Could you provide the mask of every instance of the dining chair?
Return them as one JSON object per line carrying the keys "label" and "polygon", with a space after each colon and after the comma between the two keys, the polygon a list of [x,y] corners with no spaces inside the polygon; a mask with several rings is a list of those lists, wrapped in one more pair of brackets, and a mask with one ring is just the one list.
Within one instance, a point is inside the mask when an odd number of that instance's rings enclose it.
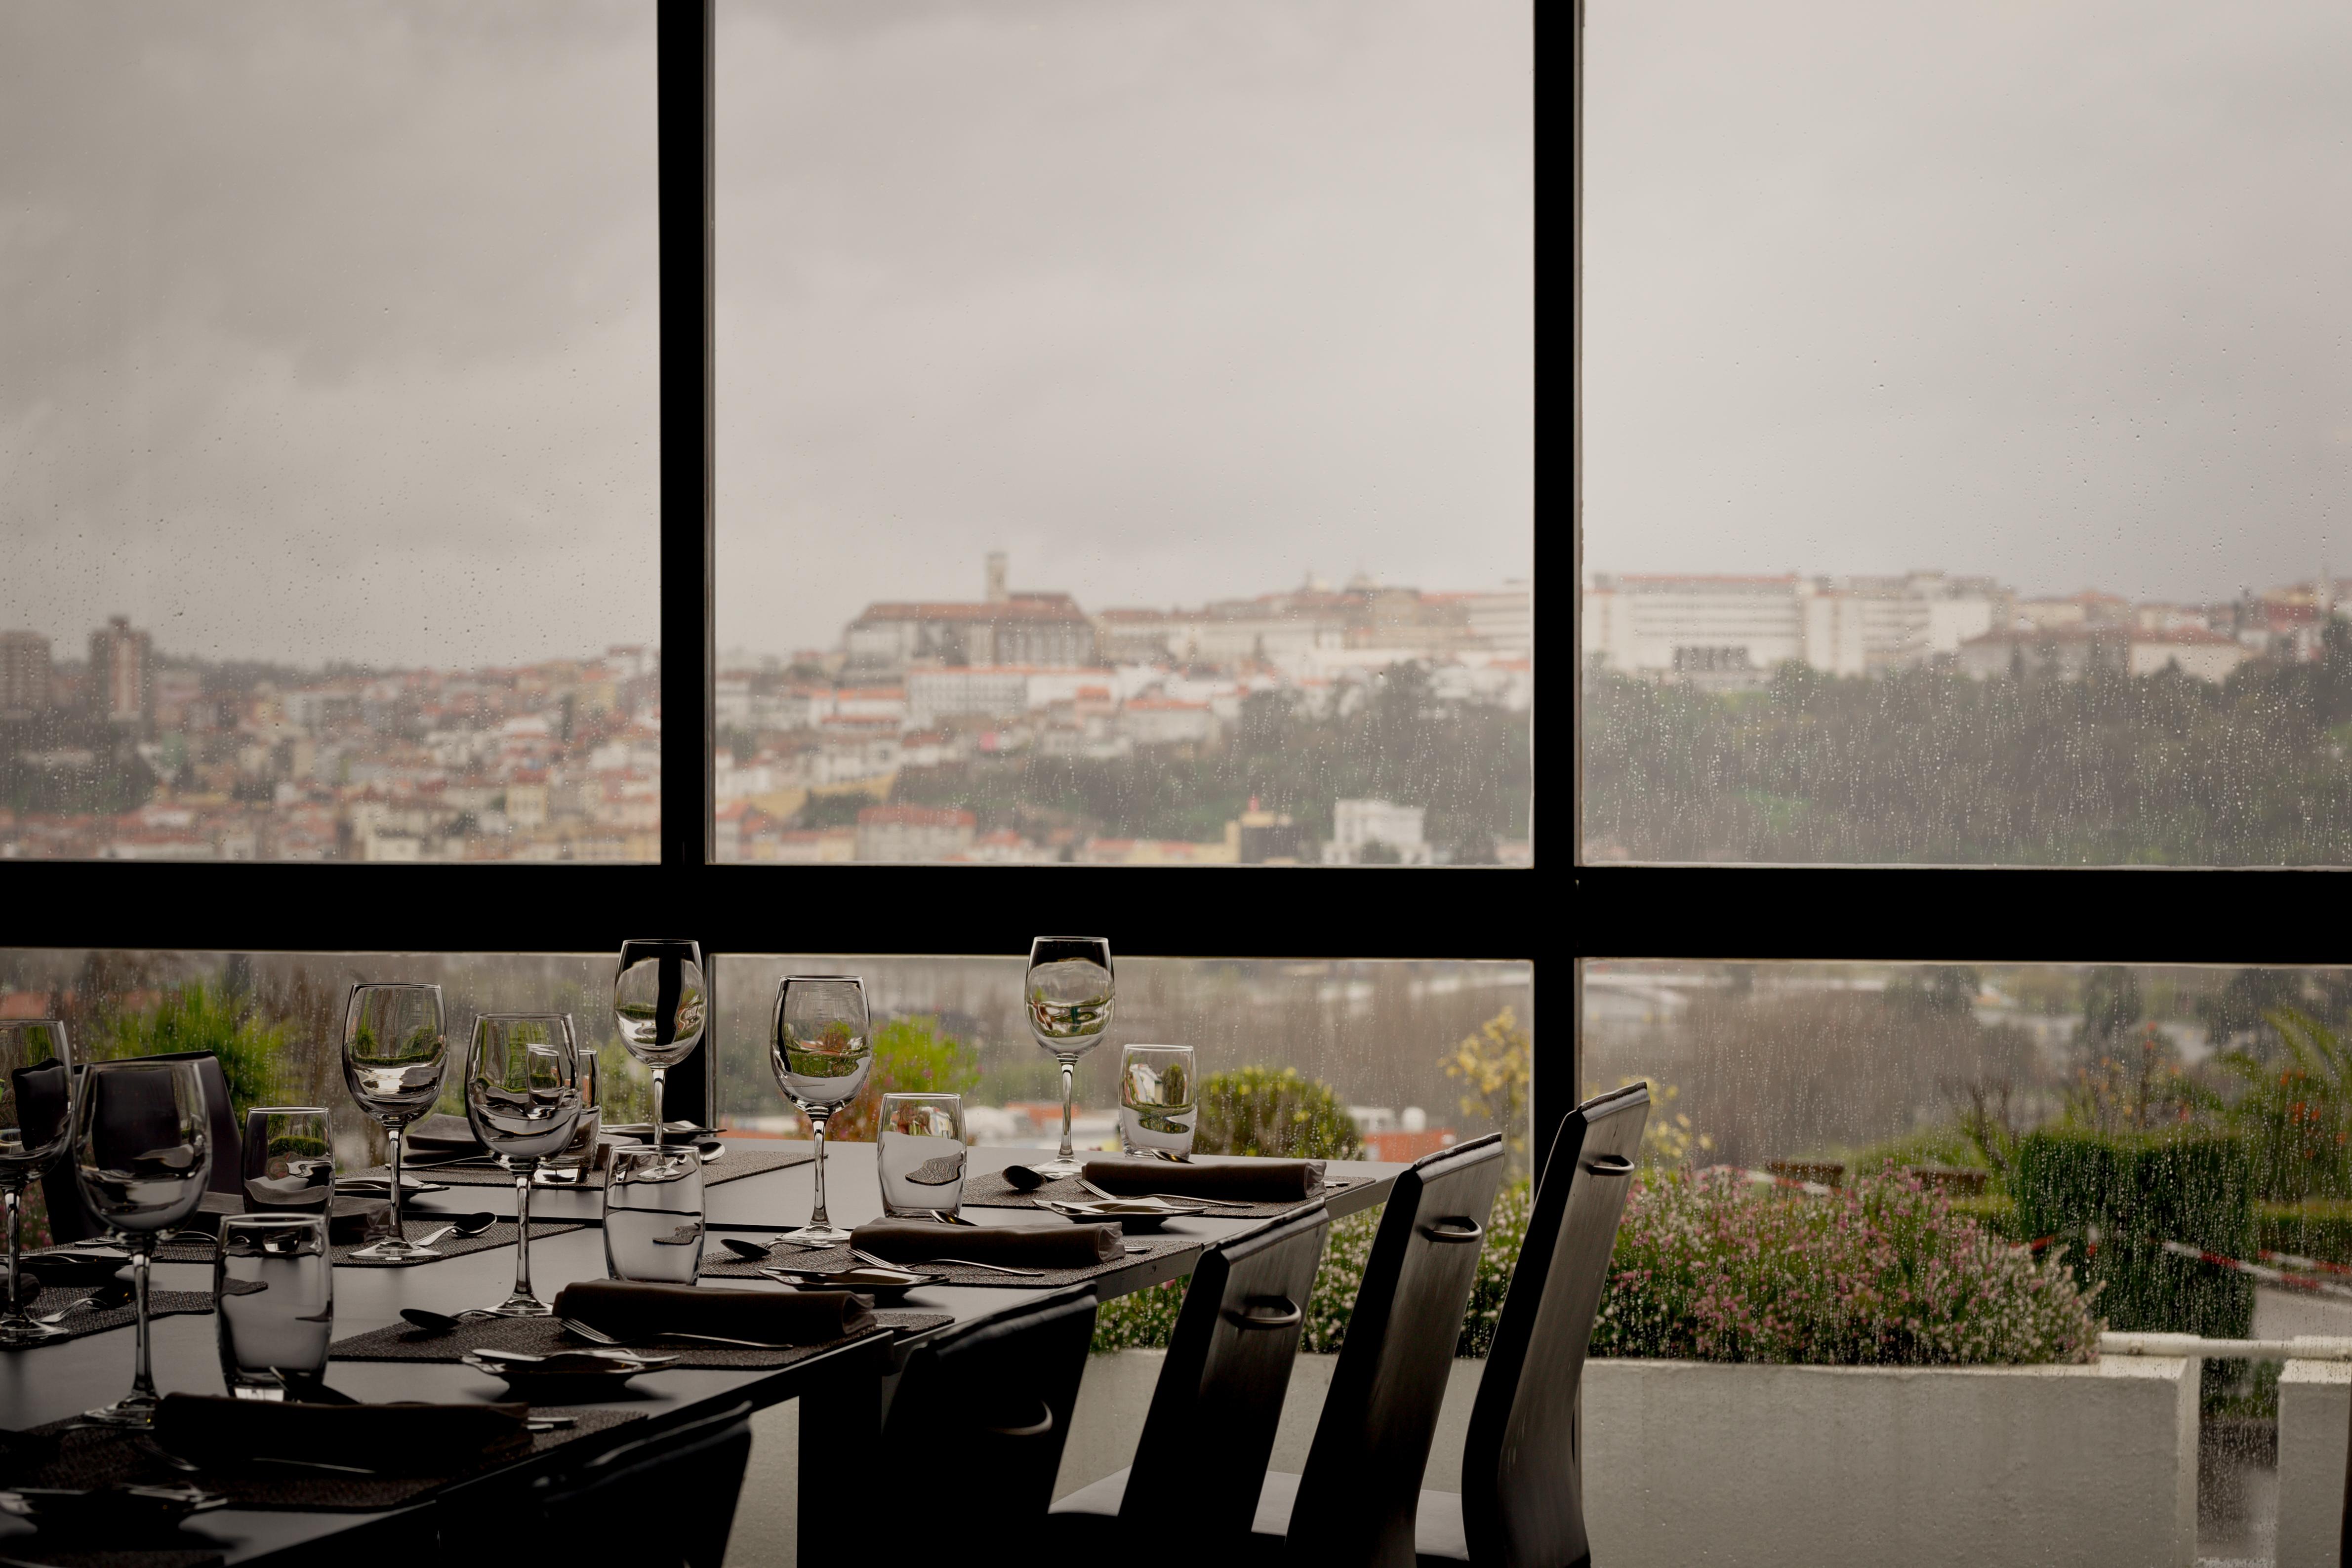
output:
{"label": "dining chair", "polygon": [[1504,1165],[1503,1137],[1496,1133],[1426,1155],[1398,1175],[1375,1236],[1303,1472],[1267,1472],[1253,1527],[1253,1556],[1265,1562],[1352,1568],[1413,1568],[1416,1511],[1423,1476]]}
{"label": "dining chair", "polygon": [[[206,1191],[242,1196],[241,1157],[242,1141],[226,1074],[213,1051],[159,1052],[138,1061],[197,1061],[206,1099],[212,1157]],[[41,1179],[53,1240],[60,1243],[88,1239],[102,1233],[106,1226],[85,1206],[69,1156],[58,1162]],[[84,1065],[77,1063],[73,1070],[77,1084]],[[54,1108],[59,1115],[70,1113],[69,1105]]]}
{"label": "dining chair", "polygon": [[881,1453],[954,1452],[971,1475],[985,1478],[992,1514],[1013,1521],[1042,1517],[1050,1504],[1092,1338],[1097,1307],[1092,1285],[1079,1285],[1038,1297],[1006,1313],[948,1328],[914,1346],[885,1413]]}
{"label": "dining chair", "polygon": [[722,1568],[752,1443],[751,1401],[745,1399],[714,1414],[627,1442],[534,1479],[519,1499],[491,1484],[480,1497],[466,1497],[442,1511],[439,1545],[451,1561],[485,1563],[626,1563],[631,1568]]}
{"label": "dining chair", "polygon": [[1521,1249],[1499,1317],[1465,1435],[1461,1493],[1422,1491],[1416,1522],[1416,1553],[1423,1565],[1466,1562],[1500,1568],[1589,1568],[1591,1560],[1584,1525],[1576,1413],[1579,1384],[1651,1104],[1645,1082],[1595,1096],[1570,1112],[1553,1143],[1538,1180]]}
{"label": "dining chair", "polygon": [[1328,1210],[1317,1203],[1204,1250],[1193,1271],[1151,1399],[1132,1465],[1062,1498],[1045,1517],[1039,1545],[1066,1552],[1102,1551],[1136,1562],[1176,1557],[1205,1563],[1247,1551],[1255,1506],[1276,1435],[1329,1221]]}

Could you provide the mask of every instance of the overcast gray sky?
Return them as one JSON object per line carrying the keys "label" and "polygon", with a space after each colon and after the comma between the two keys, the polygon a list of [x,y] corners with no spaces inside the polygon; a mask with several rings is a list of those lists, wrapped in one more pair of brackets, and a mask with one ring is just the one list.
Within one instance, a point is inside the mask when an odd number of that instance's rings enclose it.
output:
{"label": "overcast gray sky", "polygon": [[[1090,608],[1255,592],[1362,569],[1391,581],[1473,588],[1527,574],[1531,543],[1531,91],[1526,6],[1507,0],[1101,0],[1089,4],[795,3],[720,7],[720,641],[767,651],[832,644],[846,617],[877,597],[978,595],[984,551],[1011,550],[1015,587],[1068,589]],[[175,653],[452,665],[577,653],[657,635],[653,7],[649,2],[11,0],[0,18],[0,626],[44,631],[71,657],[106,613],[127,612]]]}
{"label": "overcast gray sky", "polygon": [[1007,549],[1014,588],[1069,590],[1086,605],[1193,603],[1366,571],[1390,582],[1473,589],[1527,575],[1532,543],[1532,82],[1524,0],[1034,0],[900,4],[721,4],[719,40],[719,630],[721,645],[776,652],[834,644],[845,620],[875,598],[977,598],[988,549]]}
{"label": "overcast gray sky", "polygon": [[2096,586],[2138,597],[2200,599],[2352,568],[2352,6],[2274,0],[2255,6],[2030,0],[1937,6],[1806,0],[1769,6],[1682,0],[1591,0],[1587,57],[1584,393],[1586,567],[1603,570],[1878,571],[1924,565],[1997,573],[2030,591]]}

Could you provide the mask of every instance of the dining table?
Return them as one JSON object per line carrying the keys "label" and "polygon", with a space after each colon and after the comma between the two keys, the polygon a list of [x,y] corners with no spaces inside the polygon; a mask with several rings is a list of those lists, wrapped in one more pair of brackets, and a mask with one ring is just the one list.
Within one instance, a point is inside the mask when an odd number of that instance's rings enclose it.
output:
{"label": "dining table", "polygon": [[[1019,1286],[943,1285],[919,1288],[890,1306],[929,1315],[927,1327],[860,1338],[774,1368],[672,1366],[637,1378],[608,1403],[562,1406],[561,1411],[625,1410],[642,1418],[545,1454],[527,1455],[401,1507],[374,1511],[228,1507],[196,1515],[182,1527],[188,1548],[218,1552],[226,1564],[317,1560],[321,1544],[338,1551],[419,1539],[420,1511],[524,1485],[540,1469],[577,1464],[594,1450],[694,1424],[730,1409],[800,1400],[800,1560],[855,1545],[871,1526],[840,1498],[837,1457],[877,1443],[888,1384],[923,1339],[947,1326],[1012,1311],[1040,1292]],[[336,1341],[400,1325],[403,1308],[452,1314],[501,1301],[513,1281],[513,1248],[504,1245],[405,1267],[337,1267],[333,1278]],[[114,1400],[131,1380],[133,1330],[125,1326],[30,1349],[0,1351],[0,1427],[23,1431]],[[568,1283],[607,1278],[598,1190],[533,1188],[532,1280],[546,1301]],[[761,1241],[807,1221],[814,1197],[814,1164],[806,1160],[707,1186],[706,1223],[713,1246],[729,1234]],[[359,1401],[493,1402],[512,1397],[499,1380],[457,1362],[333,1359],[324,1378],[328,1387]],[[1107,1265],[1089,1281],[1103,1301],[1188,1274],[1202,1249],[1267,1222],[1256,1212],[1245,1218],[1199,1215],[1167,1219],[1150,1251]],[[162,1392],[225,1393],[212,1315],[159,1316],[151,1324],[153,1373]],[[828,1143],[825,1154],[828,1204],[835,1223],[850,1228],[883,1216],[872,1144]],[[1328,1161],[1321,1203],[1337,1218],[1383,1203],[1402,1165],[1369,1161]],[[453,1186],[406,1199],[409,1218],[515,1210],[512,1186]],[[768,1137],[723,1137],[707,1174],[720,1176],[730,1157],[811,1154],[811,1145]],[[961,1217],[982,1226],[1062,1226],[1069,1221],[1040,1208],[965,1206]],[[152,1274],[156,1291],[210,1291],[209,1263],[157,1261]],[[978,1147],[969,1151],[967,1181],[1046,1157],[1038,1150]],[[0,1514],[0,1556],[23,1544],[30,1525]],[[761,1278],[725,1277],[705,1284],[772,1291],[791,1288]]]}

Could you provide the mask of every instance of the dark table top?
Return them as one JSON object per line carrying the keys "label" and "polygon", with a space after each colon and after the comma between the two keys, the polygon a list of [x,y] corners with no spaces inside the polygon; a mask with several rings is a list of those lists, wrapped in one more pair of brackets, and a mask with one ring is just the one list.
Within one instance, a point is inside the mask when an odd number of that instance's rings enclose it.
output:
{"label": "dark table top", "polygon": [[[23,1430],[118,1398],[130,1385],[133,1331],[124,1328],[32,1350],[0,1353],[0,1427]],[[514,1252],[501,1248],[406,1269],[345,1268],[335,1271],[335,1335],[340,1340],[395,1322],[404,1306],[449,1312],[499,1301],[513,1282]],[[641,1410],[656,1424],[689,1420],[746,1399],[761,1407],[795,1397],[817,1379],[839,1374],[846,1358],[868,1358],[879,1372],[884,1347],[867,1342],[774,1370],[671,1369],[631,1384],[631,1397],[609,1407]],[[331,1386],[362,1400],[491,1401],[506,1396],[505,1385],[460,1364],[334,1362],[327,1378]],[[532,1196],[533,1218],[586,1222],[591,1228],[541,1239],[530,1249],[534,1288],[543,1301],[573,1281],[606,1277],[599,1218],[601,1193],[541,1189]],[[227,1509],[200,1516],[186,1531],[215,1542],[232,1563],[249,1562],[370,1522],[376,1515]],[[712,1228],[761,1235],[804,1224],[814,1196],[814,1167],[804,1165],[708,1188],[706,1211]],[[164,1392],[223,1393],[213,1316],[157,1318],[151,1326],[156,1384]],[[872,1145],[834,1143],[827,1147],[828,1208],[835,1224],[847,1228],[881,1216]],[[966,1320],[1007,1311],[1030,1297],[1018,1290],[945,1287],[912,1291],[903,1305]],[[1401,1165],[1333,1161],[1328,1176],[1372,1178],[1333,1194],[1328,1205],[1336,1217],[1383,1203]],[[1139,1260],[1097,1280],[1097,1296],[1106,1301],[1189,1272],[1196,1249]],[[411,1199],[410,1213],[513,1212],[511,1189],[468,1186]],[[1265,1221],[1198,1217],[1169,1221],[1165,1233],[1197,1238],[1202,1247]],[[210,1291],[209,1265],[157,1264],[152,1274],[156,1290]],[[1061,1225],[1064,1221],[1015,1209],[970,1208],[964,1215],[981,1225]],[[973,1149],[971,1169],[991,1170],[1045,1158],[1037,1150]],[[0,1516],[0,1543],[26,1530],[19,1521]],[[730,1279],[730,1288],[783,1289],[760,1281]],[[632,1422],[617,1441],[648,1429]]]}

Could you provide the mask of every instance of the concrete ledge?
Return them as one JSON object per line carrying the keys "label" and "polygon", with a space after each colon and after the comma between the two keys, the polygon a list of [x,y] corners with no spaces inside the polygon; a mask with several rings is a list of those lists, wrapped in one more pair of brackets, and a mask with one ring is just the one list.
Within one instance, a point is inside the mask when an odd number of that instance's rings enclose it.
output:
{"label": "concrete ledge", "polygon": [[[2283,1367],[2279,1385],[2277,1568],[2339,1568],[2339,1542],[2347,1472],[2347,1431],[2352,1431],[2352,1362],[2289,1359]],[[2347,1342],[2334,1336],[2296,1336],[2339,1346]]]}
{"label": "concrete ledge", "polygon": [[2189,1565],[2195,1562],[2198,1437],[2197,1362],[2134,1356],[2083,1366],[1928,1368],[1780,1366],[1652,1361],[1592,1361],[1584,1375],[1587,1520],[1595,1560],[1621,1568],[1706,1563],[1757,1568],[1973,1568],[1980,1563]]}

